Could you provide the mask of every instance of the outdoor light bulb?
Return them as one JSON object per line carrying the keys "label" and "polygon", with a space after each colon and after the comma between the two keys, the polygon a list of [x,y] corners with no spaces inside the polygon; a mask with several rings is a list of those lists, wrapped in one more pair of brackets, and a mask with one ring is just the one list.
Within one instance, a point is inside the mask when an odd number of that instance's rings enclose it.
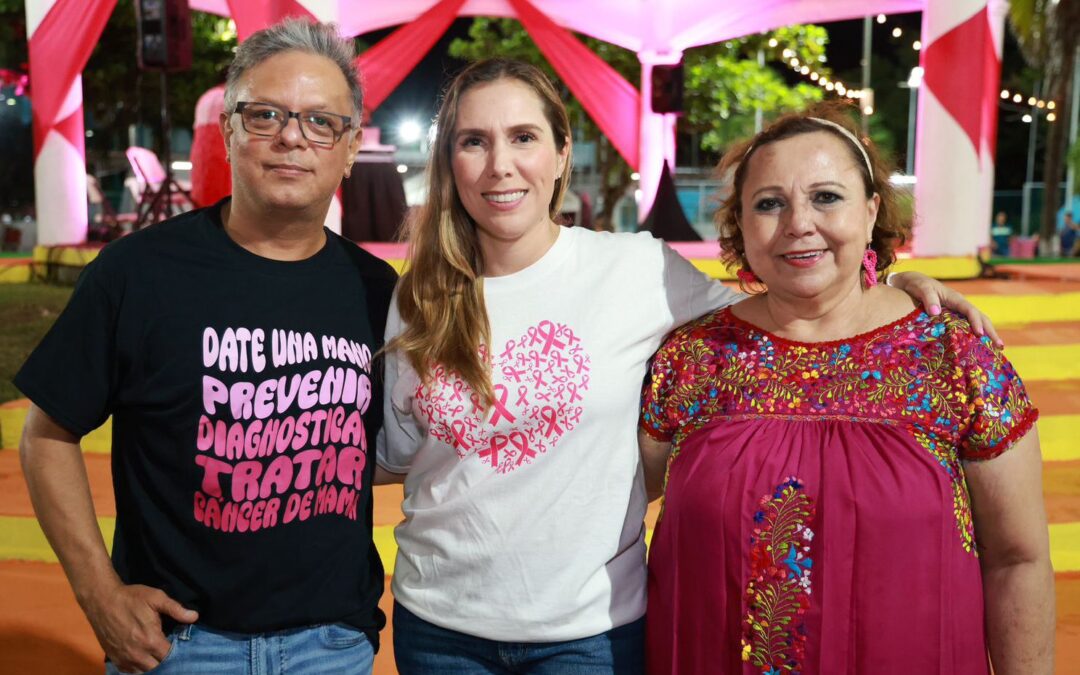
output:
{"label": "outdoor light bulb", "polygon": [[799,59],[797,58],[791,58],[789,62],[794,67],[799,67],[800,63]]}
{"label": "outdoor light bulb", "polygon": [[902,29],[899,27],[895,27],[892,32],[892,36],[895,38],[898,38],[902,36]]}
{"label": "outdoor light bulb", "polygon": [[640,173],[636,172],[633,172],[630,177],[632,181],[639,181],[640,179]]}
{"label": "outdoor light bulb", "polygon": [[827,90],[831,91],[835,88],[833,83],[829,82],[825,86]]}
{"label": "outdoor light bulb", "polygon": [[818,81],[819,80],[819,76],[817,72],[812,72],[810,75],[810,79],[814,81]]}
{"label": "outdoor light bulb", "polygon": [[1036,105],[1037,99],[1033,96],[1028,98],[1028,105],[1032,106]]}
{"label": "outdoor light bulb", "polygon": [[407,165],[403,164],[399,164],[396,168],[398,173],[405,174],[408,170],[408,169]]}
{"label": "outdoor light bulb", "polygon": [[810,70],[810,68],[809,67],[804,65],[800,70],[801,74],[805,75],[809,74]]}
{"label": "outdoor light bulb", "polygon": [[886,16],[883,14],[878,14],[876,18],[877,23],[880,24],[884,24],[886,21]]}
{"label": "outdoor light bulb", "polygon": [[1024,114],[1022,117],[1022,121],[1025,123],[1031,123],[1032,121],[1032,116],[1029,114]]}
{"label": "outdoor light bulb", "polygon": [[419,124],[414,120],[405,120],[400,125],[398,129],[398,135],[401,142],[406,143],[412,143],[416,142],[420,139],[422,132]]}
{"label": "outdoor light bulb", "polygon": [[771,38],[768,42],[769,47],[774,48],[778,46],[778,40],[775,38]]}
{"label": "outdoor light bulb", "polygon": [[864,114],[868,116],[874,114],[874,110],[873,106],[867,106],[863,108],[863,110]]}
{"label": "outdoor light bulb", "polygon": [[1037,107],[1041,109],[1045,108],[1046,104],[1044,100],[1038,100],[1036,104]]}
{"label": "outdoor light bulb", "polygon": [[794,56],[794,51],[788,48],[785,48],[782,53],[783,57],[786,58],[790,58]]}
{"label": "outdoor light bulb", "polygon": [[1003,99],[1007,99],[1011,96],[1008,90],[1002,90],[1001,94],[1001,98]]}
{"label": "outdoor light bulb", "polygon": [[846,92],[846,88],[842,85],[837,85],[836,90],[839,94],[843,96]]}
{"label": "outdoor light bulb", "polygon": [[1047,102],[1047,107],[1049,110],[1053,110],[1056,108],[1056,104],[1054,101],[1051,101]]}
{"label": "outdoor light bulb", "polygon": [[922,47],[922,44],[920,40],[915,40],[917,41],[914,41],[912,46],[915,51],[920,51]]}
{"label": "outdoor light bulb", "polygon": [[1013,96],[1013,102],[1018,103],[1022,102],[1023,98],[1021,94],[1017,93]]}
{"label": "outdoor light bulb", "polygon": [[1047,114],[1046,118],[1048,122],[1054,122],[1056,119],[1056,114],[1052,112],[1051,112]]}
{"label": "outdoor light bulb", "polygon": [[925,72],[923,67],[919,66],[914,66],[911,71],[907,82],[908,88],[919,88]]}

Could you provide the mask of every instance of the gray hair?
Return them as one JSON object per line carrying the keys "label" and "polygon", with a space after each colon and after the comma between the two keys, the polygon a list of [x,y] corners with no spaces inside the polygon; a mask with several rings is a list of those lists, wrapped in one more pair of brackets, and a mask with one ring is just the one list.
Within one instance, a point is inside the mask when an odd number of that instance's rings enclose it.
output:
{"label": "gray hair", "polygon": [[334,23],[320,23],[298,18],[289,18],[267,28],[254,33],[239,45],[228,71],[224,98],[225,110],[230,113],[235,109],[239,83],[245,72],[276,55],[288,51],[298,51],[324,57],[332,61],[340,70],[349,86],[353,109],[354,121],[358,121],[362,113],[363,92],[354,63],[356,56],[352,41],[340,37]]}

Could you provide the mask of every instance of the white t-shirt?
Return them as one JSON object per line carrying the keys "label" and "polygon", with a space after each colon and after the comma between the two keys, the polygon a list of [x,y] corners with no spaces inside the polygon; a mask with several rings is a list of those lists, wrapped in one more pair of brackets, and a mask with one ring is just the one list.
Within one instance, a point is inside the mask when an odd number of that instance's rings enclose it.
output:
{"label": "white t-shirt", "polygon": [[[484,295],[491,326],[495,407],[477,411],[470,387],[439,367],[426,387],[404,359],[388,355],[384,429],[377,442],[377,463],[389,471],[408,474],[404,486],[404,521],[395,528],[399,551],[392,586],[395,599],[427,622],[463,633],[499,641],[560,641],[592,636],[636,620],[645,613],[646,576],[643,520],[647,505],[636,435],[641,388],[648,360],[670,329],[738,298],[738,294],[711,280],[651,234],[612,234],[562,227],[555,243],[538,262],[512,275],[484,279]],[[395,300],[387,324],[388,341],[402,330]]]}

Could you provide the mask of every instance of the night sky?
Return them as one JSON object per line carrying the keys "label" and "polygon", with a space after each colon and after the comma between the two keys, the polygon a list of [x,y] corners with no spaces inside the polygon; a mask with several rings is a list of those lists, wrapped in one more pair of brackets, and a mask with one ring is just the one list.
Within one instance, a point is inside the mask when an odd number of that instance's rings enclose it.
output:
{"label": "night sky", "polygon": [[[394,131],[402,119],[412,118],[424,125],[434,117],[439,95],[451,76],[465,64],[446,55],[449,45],[455,37],[465,37],[473,18],[462,18],[457,20],[402,84],[374,114],[374,124],[381,127],[384,142],[394,142]],[[918,64],[918,53],[910,46],[920,35],[921,13],[889,15],[884,25],[873,24],[873,84],[879,101],[887,96],[907,98],[908,91],[896,88],[895,83],[905,80],[912,67]],[[1023,112],[1012,105],[999,108],[999,152],[997,189],[1019,189],[1024,180],[1029,125],[1019,121]],[[827,50],[828,65],[836,76],[852,86],[860,87],[863,23],[861,19],[823,24],[828,29],[830,40]],[[1025,67],[1013,41],[1007,31],[1002,85],[1008,87]],[[900,155],[895,160],[902,166],[906,132],[906,107],[896,104],[888,125],[893,132]],[[374,44],[394,30],[392,28],[359,36],[369,44]],[[783,67],[777,68],[790,83],[807,79]],[[904,34],[899,38],[891,37],[893,27],[900,27]],[[1037,164],[1036,181],[1041,167],[1041,160]]]}

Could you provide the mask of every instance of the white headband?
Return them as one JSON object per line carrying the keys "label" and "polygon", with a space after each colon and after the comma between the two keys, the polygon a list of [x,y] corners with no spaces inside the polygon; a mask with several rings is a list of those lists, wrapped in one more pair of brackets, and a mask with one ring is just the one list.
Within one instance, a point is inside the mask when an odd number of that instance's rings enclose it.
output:
{"label": "white headband", "polygon": [[[853,133],[843,126],[835,122],[826,119],[815,117],[807,117],[807,119],[819,124],[827,126],[837,131],[852,143],[859,151],[864,161],[869,174],[870,181],[873,182],[874,176],[872,165],[868,154],[864,146]],[[752,143],[744,155],[744,160],[756,146]]]}

